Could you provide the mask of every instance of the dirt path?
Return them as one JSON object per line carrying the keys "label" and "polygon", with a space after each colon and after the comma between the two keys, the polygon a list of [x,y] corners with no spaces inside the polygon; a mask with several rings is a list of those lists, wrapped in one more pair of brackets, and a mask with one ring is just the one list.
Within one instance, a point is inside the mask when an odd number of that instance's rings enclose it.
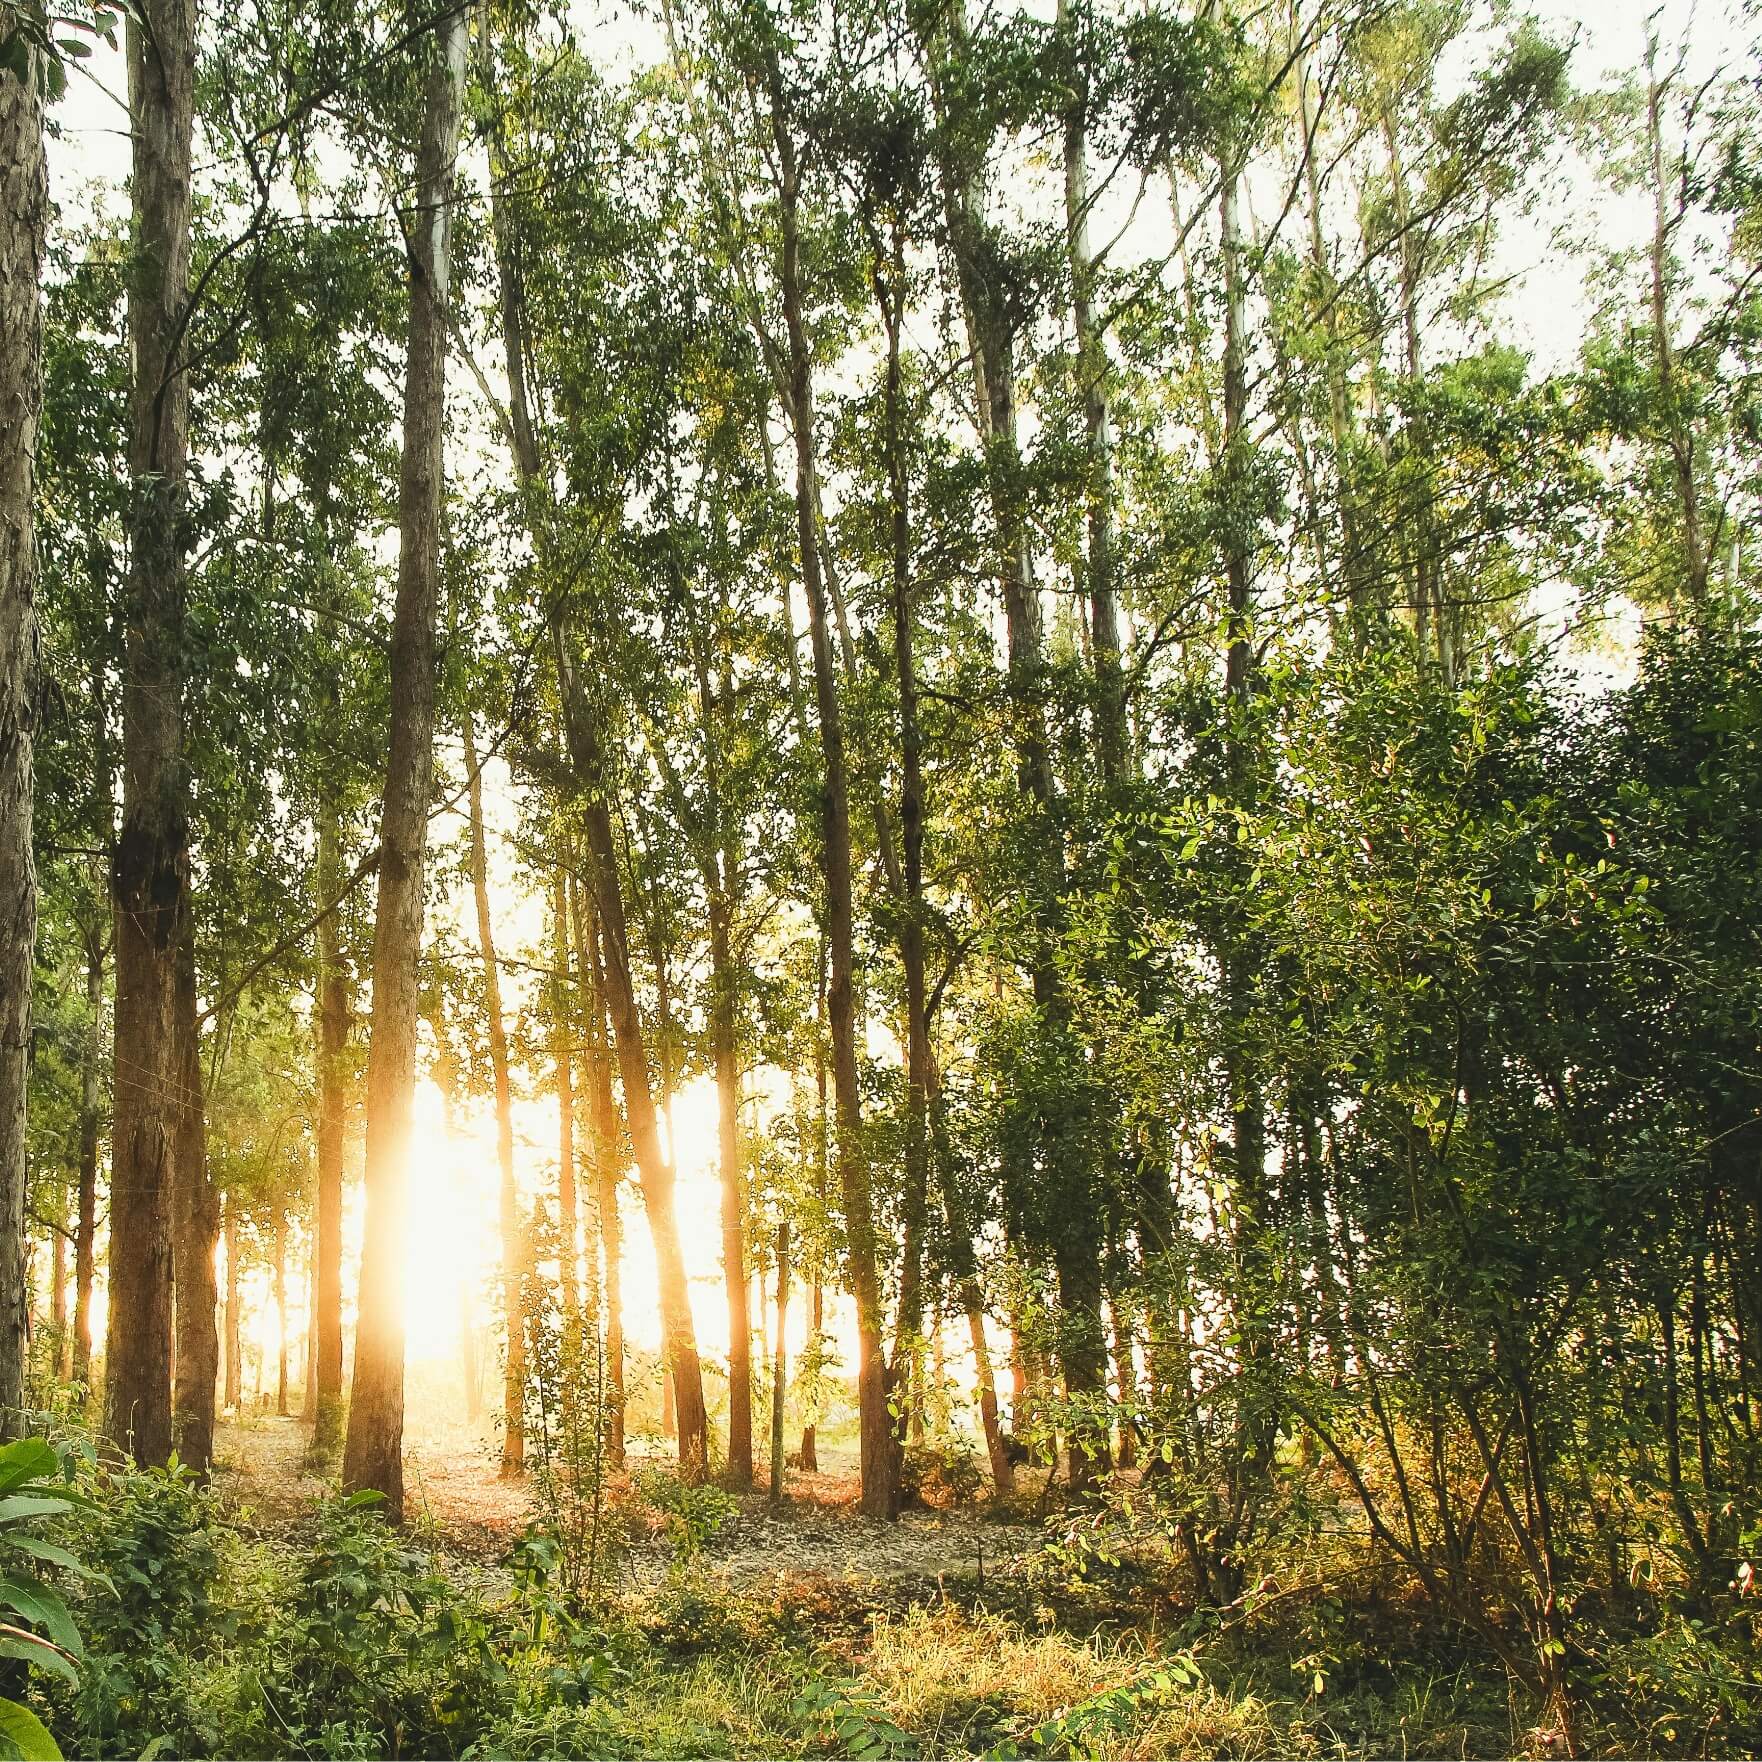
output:
{"label": "dirt path", "polygon": [[[827,1473],[790,1476],[790,1501],[775,1513],[763,1494],[746,1496],[700,1556],[706,1569],[742,1591],[792,1580],[832,1581],[844,1585],[973,1583],[1021,1558],[1038,1544],[1041,1532],[1031,1524],[996,1522],[981,1507],[951,1512],[914,1510],[890,1525],[864,1517],[856,1509],[855,1471],[826,1450]],[[535,1510],[530,1483],[500,1481],[492,1447],[461,1428],[458,1434],[417,1434],[406,1445],[406,1487],[411,1508],[427,1515],[449,1550],[482,1562],[502,1557]],[[217,1427],[218,1486],[234,1506],[272,1524],[291,1523],[309,1510],[331,1483],[306,1463],[308,1432],[299,1420],[253,1415]],[[629,1573],[637,1589],[660,1582],[673,1558],[661,1524],[621,1478],[611,1491],[630,1523]]]}

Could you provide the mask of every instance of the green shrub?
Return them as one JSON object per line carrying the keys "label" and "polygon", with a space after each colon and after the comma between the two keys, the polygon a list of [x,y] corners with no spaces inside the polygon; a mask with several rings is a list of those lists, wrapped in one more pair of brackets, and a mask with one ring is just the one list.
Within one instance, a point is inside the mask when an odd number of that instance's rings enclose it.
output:
{"label": "green shrub", "polygon": [[951,1508],[973,1504],[983,1487],[985,1479],[970,1440],[958,1434],[907,1446],[902,1456],[900,1490],[904,1502]]}
{"label": "green shrub", "polygon": [[673,1547],[676,1564],[694,1559],[739,1509],[735,1497],[711,1483],[692,1483],[657,1467],[642,1467],[633,1476],[638,1497],[661,1518]]}
{"label": "green shrub", "polygon": [[221,1570],[224,1533],[213,1496],[175,1459],[165,1469],[97,1469],[73,1530],[73,1549],[97,1575],[80,1605],[91,1656],[80,1681],[74,1718],[86,1753],[112,1753],[120,1742],[149,1741],[177,1723],[191,1665],[230,1634],[232,1614],[213,1597]]}
{"label": "green shrub", "polygon": [[27,1438],[0,1445],[0,1606],[6,1617],[0,1629],[0,1657],[9,1660],[0,1679],[8,1693],[0,1696],[0,1743],[30,1762],[55,1762],[61,1752],[37,1713],[13,1696],[24,1688],[31,1670],[46,1671],[78,1684],[82,1638],[60,1594],[46,1581],[45,1566],[90,1579],[93,1575],[77,1556],[40,1533],[45,1520],[70,1515],[80,1501],[68,1484],[65,1462],[43,1439]]}

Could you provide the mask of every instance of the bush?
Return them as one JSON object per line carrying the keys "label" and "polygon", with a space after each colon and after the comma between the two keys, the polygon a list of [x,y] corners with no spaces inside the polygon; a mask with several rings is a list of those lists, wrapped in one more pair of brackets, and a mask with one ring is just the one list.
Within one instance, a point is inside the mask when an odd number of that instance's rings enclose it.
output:
{"label": "bush", "polygon": [[673,1546],[675,1563],[681,1564],[697,1556],[738,1510],[738,1501],[724,1490],[709,1483],[691,1483],[656,1467],[639,1468],[633,1480],[639,1498],[663,1520],[663,1528]]}
{"label": "bush", "polygon": [[903,1502],[950,1508],[969,1505],[977,1499],[985,1480],[970,1440],[956,1434],[943,1440],[910,1445],[903,1451],[900,1490]]}
{"label": "bush", "polygon": [[222,1569],[224,1535],[214,1497],[175,1459],[165,1469],[95,1469],[88,1499],[72,1524],[71,1548],[95,1575],[79,1607],[90,1653],[79,1683],[75,1714],[84,1753],[112,1753],[120,1743],[146,1742],[177,1725],[187,1700],[186,1681],[192,1662],[231,1636],[232,1618],[227,1608],[215,1606],[214,1591]]}

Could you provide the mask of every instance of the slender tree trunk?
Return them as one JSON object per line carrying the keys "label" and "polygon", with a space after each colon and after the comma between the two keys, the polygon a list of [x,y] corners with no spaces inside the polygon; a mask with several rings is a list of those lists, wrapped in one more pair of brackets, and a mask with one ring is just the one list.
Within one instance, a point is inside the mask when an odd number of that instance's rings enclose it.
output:
{"label": "slender tree trunk", "polygon": [[288,1220],[286,1210],[278,1209],[275,1227],[274,1295],[277,1309],[278,1340],[277,1391],[277,1413],[279,1417],[288,1417],[289,1367],[289,1342],[287,1278]]}
{"label": "slender tree trunk", "polygon": [[[1104,779],[1118,783],[1127,770],[1127,721],[1116,584],[1113,500],[1113,441],[1106,345],[1096,310],[1097,262],[1090,238],[1091,197],[1088,184],[1087,89],[1076,91],[1063,119],[1065,219],[1078,373],[1082,394],[1087,450],[1086,514],[1087,518],[1087,587],[1090,615],[1091,655],[1097,690],[1097,743]],[[1074,21],[1068,0],[1057,0],[1059,26],[1070,30]],[[1087,65],[1080,53],[1072,65]]]}
{"label": "slender tree trunk", "polygon": [[975,1383],[982,1431],[995,1493],[1002,1498],[1013,1492],[1013,1467],[1009,1459],[1001,1423],[995,1375],[985,1331],[985,1311],[970,1223],[956,1184],[953,1154],[948,1138],[939,1063],[930,1049],[927,1070],[932,1153],[949,1233],[953,1270],[975,1364]]}
{"label": "slender tree trunk", "polygon": [[42,317],[40,292],[48,209],[38,51],[26,49],[23,78],[13,71],[0,73],[0,440],[0,1436],[11,1434],[24,1401],[29,1297],[25,1263],[26,1119],[37,895],[32,836],[33,748],[37,706],[38,642],[35,607],[38,571],[35,525],[35,469],[42,396]]}
{"label": "slender tree trunk", "polygon": [[[342,1214],[350,982],[341,953],[336,913],[327,911],[317,924],[318,992],[315,1291],[312,1313],[315,1330],[314,1389],[315,1446],[324,1452],[341,1443],[343,1425]],[[321,807],[317,835],[316,888],[320,906],[335,898],[340,888],[340,834],[336,804],[327,793]]]}
{"label": "slender tree trunk", "polygon": [[[590,932],[597,984],[625,1093],[625,1116],[656,1253],[665,1360],[676,1380],[679,1396],[679,1460],[687,1477],[702,1477],[708,1469],[707,1417],[689,1291],[675,1217],[673,1168],[661,1156],[643,1032],[635,995],[626,919],[608,799],[609,771],[597,712],[572,651],[568,623],[560,605],[552,611],[551,627],[569,756],[584,796],[582,815],[594,912]],[[503,202],[492,196],[492,220],[499,277],[500,313],[509,380],[509,412],[514,466],[528,503],[535,547],[544,549],[540,455],[526,390],[524,320],[515,228]],[[621,1374],[616,1441],[607,1445],[613,1460],[622,1461],[622,1326],[615,1345],[609,1334],[608,1349]],[[617,1228],[616,1183],[601,1168],[601,1226]],[[619,1299],[615,1245],[608,1239],[608,1302],[616,1317]],[[491,169],[499,162],[499,144],[491,139]]]}
{"label": "slender tree trunk", "polygon": [[580,887],[571,874],[570,887],[578,969],[583,974],[585,1023],[592,1093],[593,1167],[603,1271],[605,1360],[603,1404],[605,1412],[607,1462],[620,1470],[625,1464],[625,1349],[622,1304],[622,1225],[619,1204],[621,1134],[612,1084],[612,1070],[603,967],[591,904],[583,900]]}
{"label": "slender tree trunk", "polygon": [[181,1073],[176,1018],[177,964],[190,878],[182,729],[184,580],[182,522],[186,493],[189,381],[177,356],[189,287],[195,16],[194,0],[146,0],[127,25],[133,149],[132,200],[136,246],[128,306],[132,357],[130,562],[124,589],[123,811],[112,879],[116,921],[115,1082],[112,1158],[105,1433],[144,1464],[163,1464],[172,1450],[172,1241]]}
{"label": "slender tree trunk", "polygon": [[236,1208],[229,1199],[224,1206],[224,1246],[226,1261],[225,1306],[224,1315],[225,1349],[224,1406],[236,1412],[242,1400],[240,1257],[240,1246]]}
{"label": "slender tree trunk", "polygon": [[405,220],[412,280],[400,484],[400,558],[390,657],[392,721],[380,839],[381,853],[372,963],[372,1023],[367,1076],[366,1208],[353,1383],[343,1463],[344,1487],[380,1491],[393,1522],[403,1517],[404,1305],[408,1153],[415,1074],[418,985],[428,813],[432,788],[436,626],[444,475],[443,429],[447,325],[450,302],[451,199],[463,92],[468,12],[463,8],[439,22],[430,49],[425,112],[416,159],[417,205]]}
{"label": "slender tree trunk", "polygon": [[317,1240],[315,1203],[309,1214],[305,1276],[306,1320],[302,1351],[303,1371],[301,1418],[302,1424],[315,1427],[318,1415],[317,1378]]}
{"label": "slender tree trunk", "polygon": [[[1068,1034],[1068,1012],[1053,958],[1065,864],[1054,812],[1056,791],[1041,697],[1045,669],[1040,612],[1024,496],[1015,361],[1015,321],[1003,283],[991,270],[996,244],[985,215],[984,158],[962,161],[948,135],[938,167],[947,236],[971,346],[977,420],[985,450],[1007,644],[1006,673],[1019,785],[1028,815],[1034,943],[1027,955],[1036,1008],[1049,1033]],[[1101,1318],[1101,1244],[1093,1172],[1053,1110],[1040,1122],[1041,1178],[1052,1184],[1059,1223],[1052,1246],[1061,1304],[1060,1358],[1072,1395],[1095,1396],[1105,1389],[1105,1349]],[[947,116],[946,64],[929,43],[933,98],[939,116]],[[956,57],[967,50],[964,11],[957,4],[949,14],[950,45]],[[1108,708],[1110,742],[1124,739],[1123,700],[1115,697]],[[1104,612],[1114,606],[1110,547],[1102,576]],[[1086,1478],[1092,1466],[1089,1451],[1078,1450],[1072,1460],[1077,1479]],[[1119,651],[1116,615],[1110,643],[1115,675]],[[1105,1455],[1105,1439],[1090,1436],[1090,1447]],[[1111,527],[1103,528],[1102,540],[1111,547]]]}
{"label": "slender tree trunk", "polygon": [[212,1461],[219,1354],[215,1260],[220,1227],[220,1198],[208,1174],[193,928],[187,922],[179,946],[175,1014],[179,1048],[180,1090],[175,1149],[175,1347],[174,1428],[180,1459],[198,1473],[206,1473]]}
{"label": "slender tree trunk", "polygon": [[55,1375],[58,1382],[66,1383],[71,1376],[71,1338],[68,1324],[67,1259],[67,1237],[62,1228],[58,1226],[51,1229],[52,1255],[51,1278],[51,1326],[55,1347]]}
{"label": "slender tree trunk", "polygon": [[[827,1034],[827,948],[823,935],[818,945],[815,1032],[816,1132],[814,1175],[816,1209],[823,1215],[830,1162],[830,1120],[828,1103]],[[824,1284],[821,1258],[816,1256],[811,1292],[808,1340],[815,1350],[824,1329]],[[803,1429],[800,1455],[803,1472],[818,1473],[816,1425],[807,1423]]]}
{"label": "slender tree trunk", "polygon": [[489,901],[481,771],[470,714],[462,723],[462,741],[468,780],[469,867],[475,907],[483,981],[484,1008],[494,1088],[499,1184],[499,1208],[505,1353],[501,1476],[508,1479],[522,1474],[524,1463],[525,1340],[521,1272],[526,1256],[515,1169],[509,1059]]}
{"label": "slender tree trunk", "polygon": [[776,1236],[776,1267],[775,1329],[770,1427],[770,1502],[775,1507],[781,1507],[785,1494],[785,1404],[788,1369],[786,1331],[789,1296],[791,1236],[789,1219],[786,1213],[779,1218]]}
{"label": "slender tree trunk", "polygon": [[93,1345],[91,1310],[95,1271],[97,1175],[102,1124],[101,1067],[103,1052],[103,944],[96,926],[88,934],[86,968],[87,1037],[83,1053],[80,1114],[78,1210],[75,1253],[74,1355],[73,1376],[80,1384],[91,1384]]}
{"label": "slender tree trunk", "polygon": [[678,1407],[678,1449],[681,1468],[688,1477],[701,1477],[708,1468],[707,1421],[695,1331],[674,1206],[674,1170],[661,1153],[645,1041],[634,988],[625,913],[610,812],[604,792],[605,762],[598,727],[560,618],[553,627],[572,761],[586,795],[582,810],[599,933],[600,969],[625,1100],[625,1112],[656,1255],[666,1363],[674,1378]]}
{"label": "slender tree trunk", "polygon": [[1330,435],[1337,483],[1339,573],[1345,584],[1352,639],[1361,648],[1369,641],[1372,598],[1363,555],[1357,499],[1352,408],[1342,359],[1338,307],[1322,219],[1322,199],[1314,110],[1306,55],[1300,47],[1302,29],[1297,0],[1291,0],[1290,29],[1294,76],[1298,87],[1300,138],[1309,230],[1310,263],[1315,282],[1315,299],[1323,304]]}
{"label": "slender tree trunk", "polygon": [[855,1024],[852,879],[847,764],[820,558],[816,508],[811,361],[802,307],[798,205],[800,168],[774,52],[767,67],[782,216],[782,296],[789,343],[790,415],[795,438],[797,523],[802,576],[810,613],[812,654],[824,773],[821,784],[822,848],[831,966],[828,996],[837,1109],[837,1157],[845,1217],[849,1272],[858,1319],[861,1501],[865,1514],[884,1517],[894,1514],[894,1471],[880,1285],[868,1171],[863,1160]]}
{"label": "slender tree trunk", "polygon": [[1665,91],[1657,75],[1656,18],[1648,22],[1645,55],[1647,75],[1647,138],[1654,221],[1650,252],[1651,303],[1658,385],[1681,521],[1686,583],[1690,604],[1698,609],[1705,605],[1708,590],[1709,548],[1704,538],[1696,473],[1694,436],[1681,407],[1669,313],[1668,288],[1672,223],[1668,213],[1664,161],[1662,115]]}
{"label": "slender tree trunk", "polygon": [[729,903],[725,895],[712,901],[710,915],[712,974],[711,1026],[718,1098],[723,1268],[729,1327],[730,1418],[727,1470],[729,1484],[737,1490],[749,1490],[753,1483],[752,1360],[744,1238],[744,1200],[738,1120],[740,1078],[736,1032],[736,979],[730,943]]}
{"label": "slender tree trunk", "polygon": [[904,224],[896,212],[891,223],[890,249],[883,255],[878,243],[872,280],[886,335],[884,423],[888,479],[891,596],[900,723],[902,868],[899,942],[905,986],[907,1104],[902,1203],[903,1247],[891,1380],[898,1386],[920,1354],[923,1325],[922,1257],[927,1218],[930,1063],[923,929],[923,872],[924,793],[916,676],[909,485],[903,432],[901,343],[907,293]]}
{"label": "slender tree trunk", "polygon": [[558,1109],[558,1241],[559,1279],[566,1332],[572,1349],[580,1349],[581,1295],[575,1137],[574,1061],[572,1043],[576,1014],[571,1006],[569,917],[564,867],[557,866],[552,893],[554,975],[552,997],[552,1046]]}

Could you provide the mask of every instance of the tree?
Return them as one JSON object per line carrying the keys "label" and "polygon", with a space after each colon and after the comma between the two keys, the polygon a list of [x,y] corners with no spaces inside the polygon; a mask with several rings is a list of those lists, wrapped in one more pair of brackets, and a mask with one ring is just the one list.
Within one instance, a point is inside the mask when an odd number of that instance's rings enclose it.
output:
{"label": "tree", "polygon": [[379,844],[379,885],[372,954],[372,1017],[367,1076],[366,1220],[352,1396],[343,1459],[344,1485],[381,1492],[394,1522],[403,1516],[404,1321],[402,1311],[410,1113],[415,1080],[418,983],[428,816],[433,774],[435,647],[445,457],[443,428],[448,326],[452,300],[452,195],[463,97],[468,12],[462,7],[439,21],[427,46],[422,121],[416,156],[416,200],[404,221],[410,270],[410,321],[405,383],[398,590],[391,637],[392,718]]}
{"label": "tree", "polygon": [[[48,213],[41,89],[46,82],[44,51],[26,42],[23,55],[8,55],[0,74],[0,321],[0,410],[7,411],[5,440],[0,441],[0,1428],[12,1429],[12,1416],[23,1406],[28,1309],[25,1260],[26,1108],[37,894],[32,837],[33,742],[37,688],[35,481],[38,424],[43,390],[41,278]],[[0,23],[10,50],[23,20],[10,15]]]}
{"label": "tree", "polygon": [[127,635],[122,723],[123,814],[112,875],[116,911],[115,1110],[113,1119],[109,1290],[112,1313],[129,1321],[111,1335],[107,1347],[106,1432],[144,1464],[163,1463],[172,1451],[172,1220],[178,1177],[177,1140],[187,1072],[178,1028],[177,971],[189,907],[189,826],[183,751],[184,537],[190,384],[181,352],[188,322],[196,9],[188,0],[153,0],[128,22],[129,89],[133,116],[133,247],[127,317],[133,360],[129,463],[133,492],[124,610]]}

